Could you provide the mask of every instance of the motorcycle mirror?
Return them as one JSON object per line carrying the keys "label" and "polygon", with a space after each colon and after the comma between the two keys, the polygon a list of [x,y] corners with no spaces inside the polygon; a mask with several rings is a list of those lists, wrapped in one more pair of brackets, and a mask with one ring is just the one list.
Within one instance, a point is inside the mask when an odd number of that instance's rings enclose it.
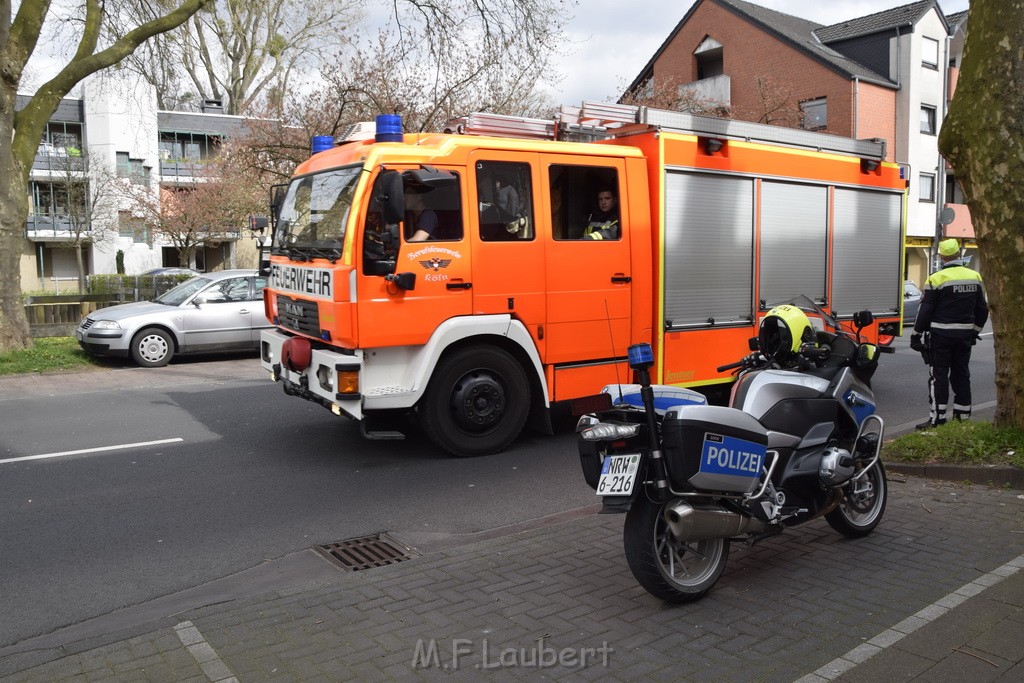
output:
{"label": "motorcycle mirror", "polygon": [[748,339],[748,347],[750,351],[759,351],[759,340],[756,336]]}
{"label": "motorcycle mirror", "polygon": [[856,312],[853,316],[853,321],[856,327],[861,328],[869,326],[874,320],[873,314],[867,310]]}

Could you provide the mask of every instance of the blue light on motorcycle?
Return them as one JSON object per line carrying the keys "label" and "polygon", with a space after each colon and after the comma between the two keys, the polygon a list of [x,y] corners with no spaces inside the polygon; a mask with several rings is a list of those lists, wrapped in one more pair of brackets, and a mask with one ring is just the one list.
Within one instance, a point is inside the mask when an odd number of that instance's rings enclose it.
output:
{"label": "blue light on motorcycle", "polygon": [[629,438],[636,436],[639,432],[640,424],[618,423],[599,423],[595,425],[582,430],[579,434],[580,438],[586,441],[610,441]]}
{"label": "blue light on motorcycle", "polygon": [[651,346],[645,343],[628,346],[628,362],[630,367],[635,370],[640,370],[650,368],[653,364],[653,354]]}

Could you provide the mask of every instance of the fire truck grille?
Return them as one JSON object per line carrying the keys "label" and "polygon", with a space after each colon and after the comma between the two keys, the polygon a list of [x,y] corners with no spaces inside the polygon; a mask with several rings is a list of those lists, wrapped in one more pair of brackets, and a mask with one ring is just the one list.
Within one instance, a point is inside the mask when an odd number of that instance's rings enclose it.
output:
{"label": "fire truck grille", "polygon": [[277,297],[277,307],[279,324],[283,327],[315,337],[319,337],[321,332],[319,323],[317,302],[291,298],[280,294]]}

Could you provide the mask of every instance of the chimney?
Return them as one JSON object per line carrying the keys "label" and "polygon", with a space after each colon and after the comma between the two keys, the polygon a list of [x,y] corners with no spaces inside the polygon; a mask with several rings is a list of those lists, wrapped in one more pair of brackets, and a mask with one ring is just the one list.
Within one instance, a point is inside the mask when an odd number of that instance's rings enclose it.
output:
{"label": "chimney", "polygon": [[223,114],[224,110],[222,100],[218,99],[204,99],[201,108],[202,113],[219,114]]}

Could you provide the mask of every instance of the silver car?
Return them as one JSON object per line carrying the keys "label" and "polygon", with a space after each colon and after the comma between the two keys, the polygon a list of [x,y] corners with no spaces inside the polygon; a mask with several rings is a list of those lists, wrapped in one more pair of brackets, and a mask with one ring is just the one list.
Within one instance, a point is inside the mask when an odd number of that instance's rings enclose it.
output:
{"label": "silver car", "polygon": [[250,270],[231,270],[204,274],[187,280],[153,300],[119,305],[98,310],[88,315],[76,330],[76,337],[81,347],[92,354],[132,358],[139,366],[158,367],[166,365],[174,355],[219,351],[259,349],[260,331],[272,327],[265,316],[263,298],[266,278]]}
{"label": "silver car", "polygon": [[911,326],[915,323],[923,296],[921,291],[913,281],[905,280],[904,287],[903,322],[904,327]]}

